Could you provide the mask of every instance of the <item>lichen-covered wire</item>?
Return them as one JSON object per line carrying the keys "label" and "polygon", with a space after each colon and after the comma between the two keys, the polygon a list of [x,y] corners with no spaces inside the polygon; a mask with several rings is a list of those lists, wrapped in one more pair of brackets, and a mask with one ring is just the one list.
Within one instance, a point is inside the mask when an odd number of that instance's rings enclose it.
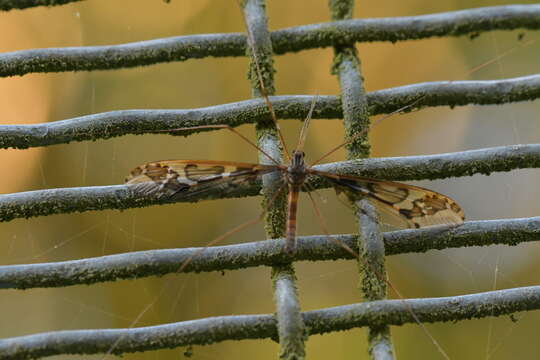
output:
{"label": "lichen-covered wire", "polygon": [[[59,262],[0,266],[0,289],[22,289],[46,287],[60,287],[163,275],[177,272],[178,267],[188,259],[192,259],[182,272],[201,272],[235,270],[261,266],[269,266],[286,261],[290,257],[283,252],[284,239],[275,239],[241,244],[211,247],[202,252],[200,248],[162,249],[134,252]],[[511,219],[466,222],[460,227],[444,226],[395,231],[383,233],[386,255],[392,255],[408,253],[421,253],[430,250],[441,250],[461,247],[502,245],[513,246],[524,243],[540,241],[540,216],[531,218]],[[337,244],[340,242],[357,252],[357,235],[327,235],[304,236],[298,237],[295,261],[324,261],[342,259],[354,259],[353,255]]]}
{"label": "lichen-covered wire", "polygon": [[[298,294],[294,267],[290,260],[275,264],[272,268],[272,279],[274,290],[274,298],[276,306],[277,332],[280,348],[279,358],[286,360],[302,360],[305,356],[305,331]],[[272,56],[272,45],[268,28],[265,0],[244,0],[243,5],[247,28],[252,44],[251,65],[250,74],[254,96],[274,95],[274,72]],[[266,234],[270,238],[282,237],[285,233],[285,228],[287,216],[287,206],[285,193],[276,200],[270,206],[269,201],[279,189],[284,186],[281,173],[264,175],[262,189],[264,197],[262,204],[263,208],[267,208],[265,223]],[[275,123],[272,118],[267,118],[256,123],[257,144],[266,153],[270,154],[275,160],[282,161],[283,145],[280,141],[279,124]],[[267,164],[271,161],[260,153],[259,161]]]}
{"label": "lichen-covered wire", "polygon": [[[114,343],[114,354],[119,354],[192,345],[206,345],[227,340],[256,339],[274,338],[277,334],[277,323],[274,315],[241,315],[213,317],[190,321],[138,328],[118,329],[67,330],[0,339],[0,358],[6,360],[22,360],[61,354],[94,354],[107,352]],[[309,335],[321,334],[367,326],[375,327],[382,324],[401,325],[414,322],[409,309],[412,309],[422,322],[437,322],[456,321],[511,314],[516,312],[540,309],[540,286],[531,286],[458,296],[401,300],[381,300],[310,311],[302,313]]]}
{"label": "lichen-covered wire", "polygon": [[[353,41],[334,46],[334,58],[333,73],[339,77],[345,133],[345,141],[350,143],[346,146],[348,159],[357,159],[369,157],[370,148],[368,140],[368,131],[370,127],[369,108],[361,70],[361,64]],[[366,301],[382,300],[386,298],[387,292],[384,245],[379,227],[377,213],[374,207],[367,198],[357,202],[354,207],[357,217],[359,226],[358,249],[358,267],[360,271],[361,286]],[[370,356],[374,360],[394,360],[393,347],[389,326],[385,324],[374,327],[368,327],[368,347]],[[330,0],[329,5],[333,21],[352,19],[354,4],[354,0]],[[359,138],[358,134],[365,134]],[[349,142],[350,138],[355,140]]]}
{"label": "lichen-covered wire", "polygon": [[[45,200],[43,204],[33,209],[41,209],[45,213],[47,212],[46,207],[51,207],[51,211],[59,213],[61,212],[82,211],[105,208],[98,202],[105,199],[104,203],[108,206],[114,203],[113,207],[118,206],[117,208],[130,207],[145,205],[147,201],[158,203],[163,201],[158,201],[154,199],[142,199],[132,196],[132,193],[127,190],[130,190],[123,186],[119,186],[117,187],[102,187],[98,189],[96,188],[77,189],[74,191],[70,191],[73,189],[59,189],[58,191],[40,192],[41,200]],[[282,34],[278,32],[272,36],[276,36],[280,39],[276,40],[277,49],[286,49],[286,51],[296,51],[300,49],[307,48],[310,46],[316,47],[338,45],[349,44],[350,41],[374,41],[368,36],[375,36],[375,40],[380,38],[377,36],[384,36],[386,40],[394,41],[399,40],[403,38],[397,38],[394,36],[402,36],[403,33],[394,28],[386,34],[384,34],[384,26],[381,26],[379,33],[366,31],[370,29],[364,27],[371,25],[365,22],[361,23],[355,22],[342,23],[336,24],[340,31],[334,33],[327,27],[333,24],[320,24],[320,26],[315,25],[315,28],[305,27],[299,27],[294,29],[294,31],[300,31],[295,34],[301,34],[299,33],[307,29],[309,37],[314,28],[321,36],[319,40],[311,45],[309,39],[305,38],[300,48],[296,50],[291,47],[287,47],[289,43],[294,46],[300,42],[285,42],[286,45],[281,45],[278,40],[283,39],[278,37]],[[461,12],[462,17],[456,16],[459,14],[451,14],[455,17],[451,20],[454,22],[448,24],[443,21],[438,21],[441,19],[436,19],[436,24],[441,26],[435,30],[441,31],[440,35],[433,31],[433,27],[429,29],[423,29],[421,28],[430,22],[423,23],[421,18],[415,24],[420,26],[418,28],[412,29],[412,34],[405,32],[403,39],[408,39],[417,37],[450,35],[457,35],[469,33],[471,32],[471,28],[470,23],[460,21],[471,15],[479,16],[477,20],[481,17],[489,13],[491,9],[475,9],[473,10],[468,10]],[[482,29],[477,31],[490,30],[500,28],[507,29],[520,27],[533,28],[538,28],[538,15],[533,14],[537,9],[529,7],[526,13],[519,13],[520,9],[516,7],[505,7],[505,9],[497,9],[496,13],[491,14],[494,21],[489,24],[478,22],[472,25],[477,26],[481,26]],[[351,315],[353,315],[352,319],[359,320],[353,316],[357,313],[340,313],[337,315],[344,315],[340,318],[345,322],[340,324],[339,316],[335,317],[336,313],[332,313],[332,309],[328,309],[321,312],[312,312],[304,314],[304,318],[307,319],[306,322],[309,326],[313,326],[308,331],[315,333],[318,331],[325,332],[325,330],[321,330],[320,324],[323,328],[329,324],[334,325],[338,324],[337,326],[327,331],[334,331],[337,329],[349,328],[346,326],[357,326],[357,324],[350,325]],[[64,142],[68,142],[72,140],[82,140],[77,138],[77,136],[72,136],[69,131],[64,133],[59,137],[48,137],[49,134],[47,129],[42,128],[38,129],[34,128],[26,134],[17,133],[20,135],[19,142],[11,142],[17,147],[40,146],[53,144],[55,141]],[[236,317],[229,319],[225,319],[225,321],[230,320],[238,321],[236,330],[239,330],[242,326],[242,336],[246,333],[244,327],[246,327],[251,331],[254,326],[267,326],[266,330],[273,326],[275,327],[275,320],[269,316],[262,315],[246,318]],[[22,6],[25,4],[30,4],[29,6],[35,6],[31,4],[41,5],[46,4],[53,5],[53,3],[65,3],[69,2],[68,0],[50,1],[32,1],[26,0],[17,2],[0,0],[0,9],[5,10],[2,6],[6,4],[14,3],[16,6]],[[14,358],[20,358],[25,356],[29,353],[24,353],[24,346],[31,346],[36,345],[39,341],[48,336],[41,336],[42,334],[31,337],[33,338],[27,337],[28,341],[23,345],[23,349],[16,349],[16,351],[22,351],[14,355]],[[505,309],[502,309],[509,304],[505,303],[498,307],[502,304],[496,304],[490,303],[488,307],[489,315],[504,313]],[[81,332],[79,333],[75,333],[65,332],[64,335],[71,336],[76,336],[69,339],[79,341],[81,340],[80,335],[88,335],[97,334],[97,332],[90,334]],[[371,316],[367,324],[370,326],[386,326],[386,324],[394,322],[384,319],[380,322],[371,322],[373,318]],[[158,347],[164,347],[171,346],[171,342],[154,341],[151,346]],[[114,135],[111,127],[107,127],[106,123],[102,131],[103,137],[105,138],[112,134]],[[115,333],[101,331],[100,335],[104,335],[104,342],[108,349],[110,345],[107,343],[107,335],[111,335],[115,336],[118,334],[114,331],[111,331]],[[45,141],[39,145],[35,145],[35,143],[25,142],[24,136],[30,138],[30,135],[34,136],[35,141]],[[39,348],[39,351],[52,351],[52,353],[42,353],[46,355],[54,354],[57,349],[50,349],[40,348],[40,343],[33,349],[35,350]],[[245,47],[245,38],[235,36],[238,34],[232,34],[230,39],[237,40],[241,39],[242,44],[240,45]],[[26,214],[23,216],[33,216],[36,215],[26,209],[18,208],[21,210],[20,214]],[[205,323],[212,327],[222,325],[222,323],[211,323],[211,319],[205,319],[200,321],[210,320]],[[148,345],[148,343],[140,342],[141,338],[137,336],[135,346],[143,346]],[[521,296],[525,294],[531,295],[530,289],[514,289],[517,290],[524,290],[518,295]],[[272,334],[268,336],[275,338],[277,333],[273,327],[267,332]],[[521,309],[529,309],[536,308],[535,305],[522,305]],[[353,38],[357,32],[362,34],[361,36],[363,40],[355,40]],[[92,132],[86,132],[91,136],[85,139],[92,139],[99,138],[100,134],[96,137]],[[98,271],[97,273],[85,273],[90,278],[93,276],[100,276]],[[22,200],[21,198],[11,197],[8,195],[8,203],[10,199],[15,201]],[[340,30],[349,31],[354,35],[352,37],[348,37],[346,32],[345,34]],[[289,274],[287,281],[292,282],[295,274]],[[463,312],[461,312],[451,320],[461,319]],[[480,313],[475,313],[464,316],[487,316]],[[424,19],[429,20],[435,20],[435,16],[429,15]],[[12,347],[8,344],[10,351],[14,349],[18,344],[11,343]],[[381,103],[373,106],[374,109],[377,105],[380,109],[387,105]],[[380,310],[384,317],[384,311],[388,309],[381,305]],[[142,332],[136,335],[146,338],[147,333]],[[68,343],[59,343],[60,346],[65,345],[69,348],[72,344]],[[487,167],[480,171],[493,171],[491,167]],[[404,23],[411,23],[412,18],[406,18]],[[254,193],[259,189],[255,187],[248,190]],[[238,194],[234,194],[231,196],[245,195],[248,193],[239,192]],[[4,342],[0,341],[0,349],[6,349],[1,347],[7,344]],[[57,195],[64,196],[68,196],[63,198],[57,203],[58,198]],[[210,332],[198,339],[202,339],[206,336],[207,340],[212,330]],[[496,164],[504,169],[506,164],[498,163]],[[4,282],[5,286],[8,287],[14,283]],[[457,297],[453,297],[451,301],[454,305]],[[223,335],[222,329],[218,329],[217,333]],[[123,352],[126,350],[114,348],[119,352]],[[444,246],[448,247],[453,244],[444,243]],[[277,260],[280,254],[277,254],[273,261]],[[507,101],[507,98],[503,97],[500,101]],[[91,122],[86,125],[92,126],[95,122]],[[127,203],[121,204],[125,199],[128,199]],[[362,29],[358,32],[358,23]],[[8,211],[8,218],[13,214]],[[65,348],[63,348],[61,353],[66,353]],[[152,116],[153,114],[145,113],[144,115]],[[68,70],[51,70],[54,71],[70,71]],[[437,311],[437,309],[430,309],[431,312]],[[411,27],[407,26],[407,31],[411,30]],[[397,26],[397,23],[394,23],[390,26]],[[287,29],[283,31],[286,35],[288,30]],[[94,66],[100,62],[98,61],[91,66]],[[447,304],[446,307],[442,307],[439,309],[447,309]],[[285,273],[280,271],[280,274],[288,275]],[[495,18],[494,14],[501,15]],[[150,45],[159,45],[161,44],[154,43]],[[405,103],[409,103],[410,101],[406,99]],[[231,336],[229,332],[225,337]],[[62,282],[57,279],[57,284]],[[250,333],[247,338],[252,338]],[[207,36],[206,38],[199,40],[208,40]],[[126,115],[117,113],[114,115]],[[496,306],[496,312],[492,311]],[[430,321],[428,318],[428,320],[422,319],[422,321]],[[82,338],[83,342],[88,338]],[[173,346],[177,346],[173,340]],[[205,49],[201,50],[203,54],[206,49]],[[7,145],[6,147],[15,146],[13,145]],[[195,53],[193,51],[188,57]],[[514,15],[518,14],[519,19]],[[183,60],[181,57],[176,60]],[[147,64],[153,63],[150,60]],[[145,65],[144,62],[138,65]],[[72,262],[69,266],[75,265]],[[288,299],[291,297],[287,295],[286,298]],[[517,149],[518,153],[522,149]],[[97,281],[103,281],[105,279],[101,279]],[[280,291],[276,289],[276,294]],[[249,323],[252,319],[254,323]],[[225,329],[225,334],[229,329]],[[134,333],[137,331],[130,332],[130,334]],[[91,51],[96,49],[87,49]],[[142,113],[134,115],[143,115]],[[14,130],[14,128],[10,128],[9,130]],[[85,130],[90,130],[90,128],[86,128]],[[332,164],[326,166],[332,167]],[[411,176],[409,173],[405,176]],[[496,234],[499,234],[500,228]],[[430,314],[428,312],[421,314]],[[136,351],[128,349],[127,351]],[[121,132],[122,130],[114,129]],[[192,40],[195,38],[191,38],[188,40]],[[136,64],[129,66],[137,66]],[[223,194],[219,194],[219,196],[223,196]],[[445,241],[449,240],[445,237]],[[514,299],[510,299],[509,303]],[[512,311],[516,311],[514,307]],[[341,109],[336,110],[341,112]],[[348,163],[343,163],[347,166]],[[77,278],[82,280],[82,277]],[[510,10],[506,12],[503,10]],[[0,143],[2,143],[0,136]],[[120,274],[118,271],[116,275]],[[504,296],[508,295],[506,292]],[[191,343],[198,343],[196,341]],[[389,25],[387,24],[381,24],[382,25]],[[124,122],[123,126],[126,127]],[[342,25],[344,29],[341,29]],[[230,51],[236,51],[235,49]],[[56,67],[58,64],[54,64]],[[50,67],[49,69],[46,71],[50,71]],[[173,116],[179,116],[177,114]],[[144,129],[148,131],[150,129]],[[25,145],[19,145],[21,144],[27,144]],[[355,164],[352,166],[356,166],[356,162]],[[69,196],[73,196],[70,199]],[[6,198],[2,199],[6,201]],[[20,266],[26,266],[25,264]],[[28,268],[24,269],[28,271]],[[113,281],[113,278],[109,279]],[[85,281],[80,283],[86,283]],[[489,296],[485,297],[489,299]],[[379,305],[377,302],[375,305]],[[350,308],[346,309],[350,311]],[[422,312],[421,308],[419,312]],[[132,330],[138,330],[137,328]],[[216,336],[216,333],[212,334]],[[242,339],[243,337],[237,337]],[[31,342],[35,340],[37,342]],[[74,347],[70,348],[74,350]],[[47,142],[48,141],[54,141],[52,142]],[[92,282],[97,282],[95,281],[89,281]],[[132,113],[128,115],[133,115]],[[25,130],[30,128],[25,128]],[[39,132],[43,130],[46,131]],[[105,270],[110,270],[106,268]],[[146,119],[143,119],[144,122]],[[18,132],[20,129],[17,129]],[[151,334],[155,335],[156,333]],[[129,344],[130,347],[132,344]],[[326,46],[326,42],[328,42]],[[242,321],[246,320],[246,322]],[[225,195],[230,196],[232,195]]]}
{"label": "lichen-covered wire", "polygon": [[[68,143],[74,141],[96,140],[131,134],[155,133],[164,130],[206,125],[228,125],[234,127],[244,124],[255,123],[268,118],[268,108],[261,99],[243,101],[201,108],[170,110],[120,110],[94,114],[75,118],[38,124],[20,125],[0,125],[0,148],[23,148]],[[435,106],[489,105],[540,99],[540,74],[522,77],[497,80],[476,81],[430,82],[385,89],[367,93],[367,99],[369,115],[386,114],[411,104],[410,111]],[[314,96],[300,95],[270,97],[278,118],[293,119],[305,119]],[[336,96],[319,96],[312,117],[316,119],[334,119],[343,117],[341,99]],[[199,130],[177,132],[173,134],[187,136],[193,133],[212,130]]]}
{"label": "lichen-covered wire", "polygon": [[[432,180],[481,174],[488,175],[495,172],[505,172],[517,169],[540,168],[540,144],[528,144],[526,145],[514,145],[432,155],[363,159],[316,165],[314,169],[331,173],[344,174],[399,181],[428,179]],[[210,199],[234,198],[260,195],[260,183],[239,186],[231,190],[217,189],[210,189],[206,192],[185,199],[179,198],[173,200],[150,196],[141,196],[139,192],[127,185],[120,185],[48,189],[6,194],[0,194],[0,222],[10,221],[16,219],[57,214],[109,209],[124,209],[179,202],[193,202]],[[327,188],[332,185],[318,177],[309,177],[306,182],[308,188],[313,189]]]}
{"label": "lichen-covered wire", "polygon": [[[520,28],[532,30],[540,29],[540,5],[531,4],[488,7],[434,14],[406,17],[346,20],[342,21],[308,25],[275,31],[271,35],[274,53],[280,54],[315,48],[329,47],[338,44],[372,41],[397,41],[446,36],[458,36],[496,30],[512,30]],[[103,70],[135,67],[168,62],[209,57],[221,57],[244,56],[246,48],[246,36],[237,33],[182,36],[115,45],[38,49],[24,50],[0,54],[0,77],[23,75],[30,73]],[[13,4],[21,1],[13,0]]]}

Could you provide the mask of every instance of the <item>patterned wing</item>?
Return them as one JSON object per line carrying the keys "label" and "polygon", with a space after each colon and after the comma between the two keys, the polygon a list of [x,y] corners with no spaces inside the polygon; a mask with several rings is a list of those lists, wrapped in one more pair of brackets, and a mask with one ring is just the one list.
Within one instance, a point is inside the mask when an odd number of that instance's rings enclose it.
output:
{"label": "patterned wing", "polygon": [[188,198],[206,191],[220,187],[224,190],[237,187],[239,185],[253,183],[262,175],[279,170],[277,166],[235,162],[218,161],[176,160],[167,160],[147,163],[133,169],[126,179],[126,184],[138,184],[136,190],[146,195],[156,195],[160,197],[177,198]]}
{"label": "patterned wing", "polygon": [[311,170],[309,171],[324,177],[332,182],[338,194],[342,192],[352,201],[356,201],[366,196],[372,199],[387,212],[404,220],[408,227],[415,228],[441,224],[462,224],[465,218],[464,212],[456,202],[445,195],[423,188],[401,183],[351,176],[337,175]]}

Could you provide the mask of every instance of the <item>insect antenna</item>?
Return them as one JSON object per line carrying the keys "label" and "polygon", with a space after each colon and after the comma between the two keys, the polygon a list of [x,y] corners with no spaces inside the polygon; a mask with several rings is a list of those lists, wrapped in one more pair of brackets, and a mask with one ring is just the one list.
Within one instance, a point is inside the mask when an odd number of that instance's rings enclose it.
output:
{"label": "insect antenna", "polygon": [[304,121],[300,134],[299,138],[298,143],[295,150],[298,151],[303,151],[304,146],[309,126],[316,103],[318,99],[318,93],[312,100],[308,114]]}

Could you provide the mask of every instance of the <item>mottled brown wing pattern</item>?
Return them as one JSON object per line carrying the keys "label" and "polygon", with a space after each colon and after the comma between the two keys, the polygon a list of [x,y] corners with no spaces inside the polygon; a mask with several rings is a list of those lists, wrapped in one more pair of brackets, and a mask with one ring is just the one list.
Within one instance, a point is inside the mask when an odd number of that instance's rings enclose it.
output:
{"label": "mottled brown wing pattern", "polygon": [[217,161],[203,160],[166,160],[146,163],[135,168],[125,180],[127,185],[139,184],[138,191],[148,195],[155,194],[161,197],[175,198],[195,195],[213,188],[220,186],[233,188],[241,184],[248,184],[254,182],[261,176],[271,172],[281,170],[278,166],[236,162]]}
{"label": "mottled brown wing pattern", "polygon": [[310,170],[310,172],[326,178],[334,185],[337,193],[344,193],[349,200],[356,201],[365,196],[375,200],[375,204],[387,212],[400,218],[411,228],[417,228],[434,225],[445,224],[462,224],[465,217],[462,209],[454,200],[442,194],[420,187],[394,182],[351,176],[343,176]]}
{"label": "mottled brown wing pattern", "polygon": [[[152,195],[156,193],[159,197],[176,198],[185,198],[194,196],[219,186],[227,188],[234,188],[239,185],[252,183],[257,180],[263,175],[275,171],[286,171],[286,167],[282,166],[235,162],[201,160],[163,160],[144,164],[135,168],[126,179],[126,184],[140,184],[138,191],[144,194]],[[396,182],[386,181],[353,176],[339,175],[308,169],[309,173],[324,177],[333,184],[338,194],[343,193],[349,200],[356,201],[366,196],[377,201],[374,203],[384,211],[401,219],[409,228],[417,228],[441,224],[461,224],[464,219],[464,213],[460,206],[452,199],[439,193],[423,188]]]}

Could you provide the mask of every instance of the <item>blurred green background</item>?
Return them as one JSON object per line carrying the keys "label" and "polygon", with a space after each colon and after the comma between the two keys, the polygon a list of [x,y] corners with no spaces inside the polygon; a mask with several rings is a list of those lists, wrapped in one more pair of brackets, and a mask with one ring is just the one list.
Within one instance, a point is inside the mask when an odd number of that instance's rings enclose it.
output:
{"label": "blurred green background", "polygon": [[[166,283],[167,293],[138,321],[137,327],[220,315],[274,312],[269,268],[258,268],[221,274],[179,275],[86,286],[21,291],[3,290],[0,299],[2,314],[1,338],[62,329],[111,328],[128,327]],[[194,108],[248,99],[247,58],[213,58],[124,70],[32,75],[1,80],[0,114],[3,124],[44,123],[109,110]],[[3,223],[0,227],[0,254],[2,264],[33,263],[74,259],[148,249],[200,246],[259,212],[259,198],[168,205],[140,209],[51,216]],[[59,7],[0,13],[1,52],[47,47],[113,44],[179,35],[245,31],[237,2],[220,0],[191,1],[91,0]],[[75,143],[27,150],[1,150],[0,155],[4,176],[0,177],[0,194],[47,188],[119,184],[134,166],[146,161],[164,159],[207,159],[257,162],[257,153],[229,132],[214,132],[183,138],[160,135],[130,136],[103,141]],[[486,33],[472,41],[466,37],[357,45],[368,91],[424,81],[503,78],[539,73],[539,32],[529,32],[518,42],[519,31]],[[388,119],[372,131],[373,156],[396,156],[448,152],[511,144],[540,142],[539,101],[511,105],[429,109]],[[445,296],[539,284],[538,243],[510,247],[468,248],[389,257],[387,262],[392,283],[407,297]],[[539,212],[539,170],[523,170],[507,173],[418,183],[451,196],[462,205],[469,220],[536,216]],[[532,340],[538,330],[539,312],[521,313],[516,324],[507,317],[426,326],[453,359],[480,359],[537,358],[540,344]],[[303,310],[361,302],[355,263],[349,260],[327,263],[298,263],[299,291]],[[322,49],[275,57],[277,94],[339,94],[338,80],[330,74],[332,49]],[[377,1],[360,2],[354,17],[404,16],[510,3],[503,1]],[[363,328],[351,331],[310,337],[306,347],[310,358],[367,359],[367,347]],[[270,29],[329,21],[327,2],[274,0],[268,6]],[[276,359],[278,346],[270,340],[231,342],[193,349],[195,359]],[[416,324],[392,329],[397,353],[400,359],[441,358],[430,341]],[[342,123],[337,120],[315,120],[310,131],[306,152],[312,160],[342,141]],[[329,190],[320,192],[326,201],[321,207],[333,234],[355,231],[354,219]],[[299,234],[316,234],[322,232],[306,200],[300,207]],[[185,348],[124,355],[129,359],[179,359]],[[260,224],[234,236],[229,243],[264,239]],[[296,142],[300,121],[283,120],[282,125],[290,145]],[[516,51],[471,74],[472,69],[511,49]],[[339,151],[327,161],[343,160],[346,154]],[[253,126],[242,126],[243,133],[253,138]]]}

